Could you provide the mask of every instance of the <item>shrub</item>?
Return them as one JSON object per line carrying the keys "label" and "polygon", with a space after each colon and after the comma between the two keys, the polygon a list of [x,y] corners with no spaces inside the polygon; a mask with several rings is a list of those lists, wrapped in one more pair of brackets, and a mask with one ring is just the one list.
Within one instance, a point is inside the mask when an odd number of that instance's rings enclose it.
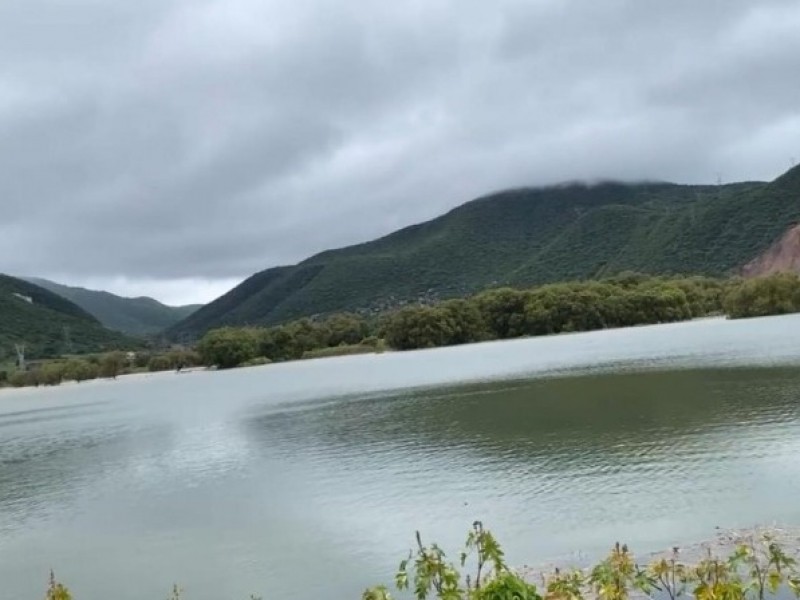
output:
{"label": "shrub", "polygon": [[376,336],[369,336],[361,340],[360,344],[366,346],[372,347],[374,348],[379,346],[382,344],[382,340]]}
{"label": "shrub", "polygon": [[99,373],[98,366],[85,360],[77,359],[69,359],[63,366],[63,378],[66,380],[72,380],[78,382],[96,378]]}
{"label": "shrub", "polygon": [[35,372],[29,371],[15,371],[9,376],[8,381],[13,387],[39,386],[38,378]]}
{"label": "shrub", "polygon": [[115,351],[106,354],[102,356],[99,362],[99,374],[101,377],[116,378],[124,369],[128,361],[125,354],[119,351]]}
{"label": "shrub", "polygon": [[150,358],[147,365],[148,371],[153,372],[172,370],[173,366],[168,356],[162,355],[155,355]]}
{"label": "shrub", "polygon": [[135,352],[134,359],[133,363],[136,368],[147,368],[153,356],[150,352]]}
{"label": "shrub", "polygon": [[178,369],[189,367],[197,366],[202,364],[202,358],[196,351],[179,349],[181,350],[171,350],[166,356],[170,363],[171,368]]}
{"label": "shrub", "polygon": [[64,364],[57,362],[49,362],[41,366],[37,373],[40,382],[44,385],[57,385],[61,383],[64,378]]}

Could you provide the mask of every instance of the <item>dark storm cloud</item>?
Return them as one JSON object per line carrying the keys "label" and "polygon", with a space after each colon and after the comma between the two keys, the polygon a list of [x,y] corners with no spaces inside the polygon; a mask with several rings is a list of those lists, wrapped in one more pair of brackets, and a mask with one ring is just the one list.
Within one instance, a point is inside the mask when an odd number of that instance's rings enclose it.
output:
{"label": "dark storm cloud", "polygon": [[325,248],[361,241],[437,214],[475,196],[502,187],[598,177],[669,179],[683,182],[773,178],[800,152],[800,5],[795,1],[531,1],[412,0],[401,4],[369,1],[143,0],[128,3],[103,0],[3,0],[0,13],[0,270],[140,291],[144,283],[173,295],[180,279],[191,289],[219,279],[221,285],[271,265],[295,261]]}

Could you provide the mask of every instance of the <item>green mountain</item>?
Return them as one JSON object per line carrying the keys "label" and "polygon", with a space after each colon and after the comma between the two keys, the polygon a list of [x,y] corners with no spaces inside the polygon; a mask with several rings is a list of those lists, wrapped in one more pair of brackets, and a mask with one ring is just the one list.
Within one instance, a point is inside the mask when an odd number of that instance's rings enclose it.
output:
{"label": "green mountain", "polygon": [[264,270],[168,330],[172,336],[193,337],[225,324],[269,324],[304,316],[347,310],[378,311],[407,301],[465,295],[489,287],[501,285],[522,286],[562,280],[597,278],[629,270],[659,274],[730,274],[763,251],[800,218],[800,166],[770,183],[748,182],[716,186],[680,185],[668,183],[573,183],[547,187],[508,190],[474,200],[430,221],[409,227],[370,242],[319,254],[296,265]]}
{"label": "green mountain", "polygon": [[97,319],[75,304],[41,287],[23,280],[0,274],[0,363],[15,357],[15,344],[24,344],[27,358],[38,358],[56,356],[62,354],[97,352],[114,349],[135,348],[142,342],[104,328]]}
{"label": "green mountain", "polygon": [[192,314],[203,305],[168,306],[148,297],[126,298],[103,291],[97,291],[63,285],[45,279],[27,278],[27,280],[69,300],[95,317],[107,328],[133,335],[144,335],[158,333]]}

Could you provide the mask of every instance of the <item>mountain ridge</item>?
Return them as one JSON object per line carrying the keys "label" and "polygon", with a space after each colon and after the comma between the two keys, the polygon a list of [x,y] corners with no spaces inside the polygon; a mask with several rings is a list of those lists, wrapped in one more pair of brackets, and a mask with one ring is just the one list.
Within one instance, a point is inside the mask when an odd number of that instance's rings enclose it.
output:
{"label": "mountain ridge", "polygon": [[696,274],[720,276],[732,274],[778,239],[800,216],[800,168],[794,168],[771,182],[743,182],[720,185],[693,185],[658,182],[627,183],[607,180],[505,190],[476,198],[428,221],[412,225],[373,240],[316,254],[294,265],[273,267],[252,275],[238,286],[166,331],[170,337],[192,338],[220,325],[273,324],[301,317],[341,311],[381,311],[408,302],[466,295],[498,285],[528,286],[556,281],[602,277],[629,270],[658,274]]}
{"label": "mountain ridge", "polygon": [[28,358],[38,358],[77,353],[92,352],[135,347],[141,344],[120,333],[108,330],[93,316],[72,302],[46,289],[19,278],[0,274],[0,363],[14,357],[14,349],[17,344],[24,345]]}
{"label": "mountain ridge", "polygon": [[25,277],[24,280],[44,288],[72,302],[96,318],[106,328],[137,336],[157,334],[188,316],[202,305],[169,306],[147,296],[131,297],[120,296],[107,291],[89,289],[76,286],[69,286],[41,278]]}

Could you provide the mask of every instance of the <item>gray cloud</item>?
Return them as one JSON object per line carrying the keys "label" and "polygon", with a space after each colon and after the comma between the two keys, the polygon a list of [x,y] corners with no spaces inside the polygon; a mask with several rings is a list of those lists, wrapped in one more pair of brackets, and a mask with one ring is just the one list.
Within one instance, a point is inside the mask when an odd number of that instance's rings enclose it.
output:
{"label": "gray cloud", "polygon": [[144,286],[167,298],[206,297],[256,270],[297,260],[326,248],[362,241],[440,213],[475,196],[503,187],[597,177],[712,182],[720,172],[725,180],[770,179],[788,167],[790,157],[799,155],[800,123],[800,5],[792,0],[628,1],[420,0],[391,4],[368,1],[142,0],[131,4],[93,0],[3,0],[0,13],[0,271],[45,276],[139,293]]}

